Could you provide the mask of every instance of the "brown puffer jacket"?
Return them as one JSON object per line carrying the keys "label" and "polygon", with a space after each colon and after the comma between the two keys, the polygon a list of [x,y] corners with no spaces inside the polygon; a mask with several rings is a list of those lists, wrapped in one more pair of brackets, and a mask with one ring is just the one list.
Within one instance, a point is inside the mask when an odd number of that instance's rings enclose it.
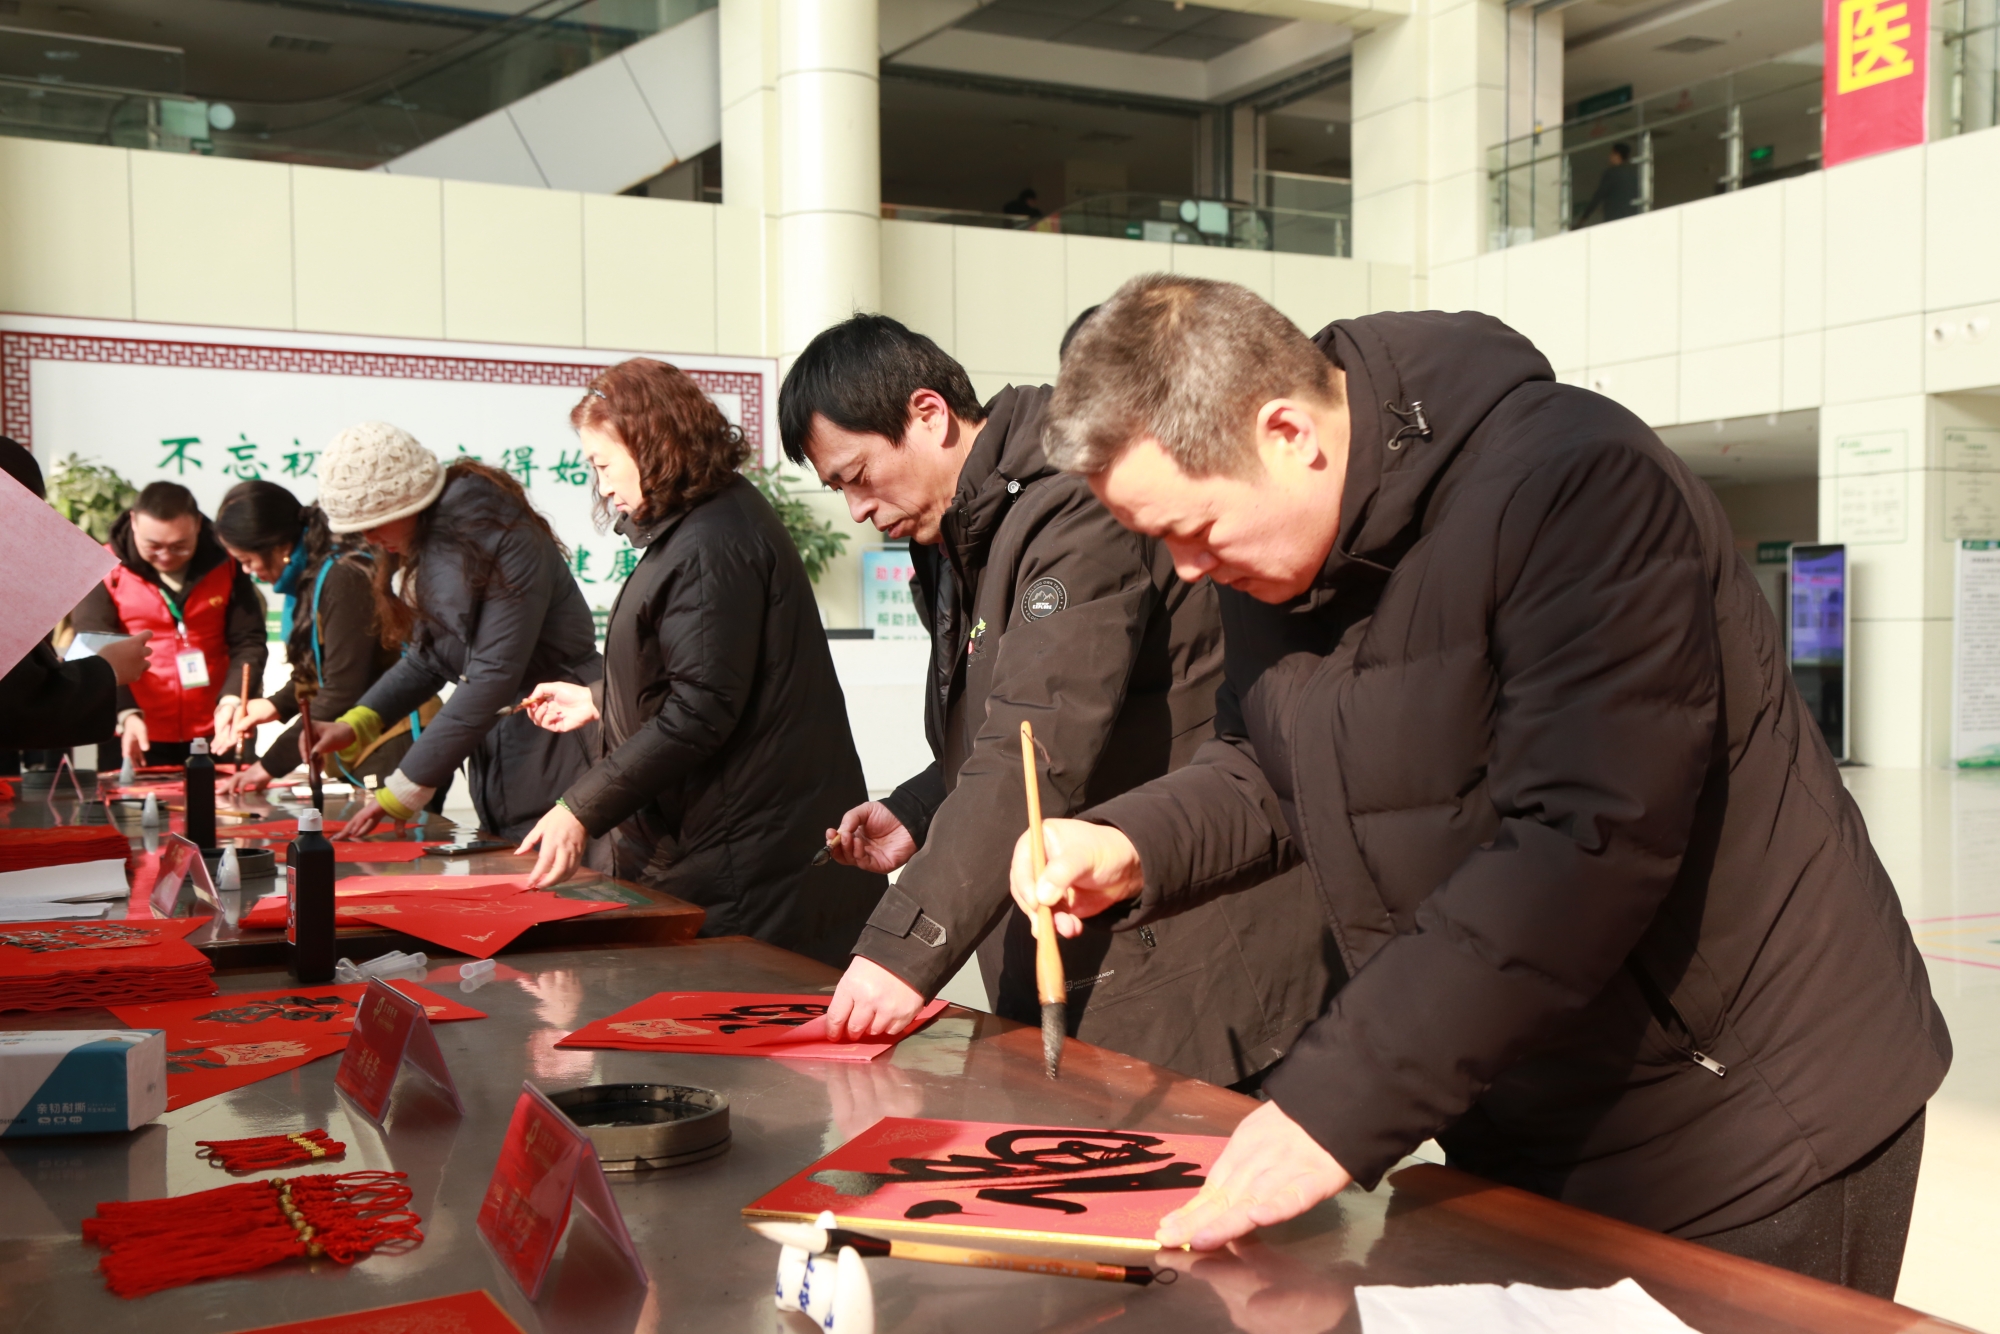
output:
{"label": "brown puffer jacket", "polygon": [[1434,1133],[1457,1166],[1661,1230],[1697,1237],[1768,1216],[1863,1157],[1921,1108],[1949,1066],[1950,1042],[1887,874],[1787,671],[1779,629],[1711,491],[1637,419],[1610,400],[1560,383],[1526,338],[1481,314],[1377,315],[1330,325],[1316,340],[1346,371],[1354,432],[1339,537],[1316,585],[1294,603],[1272,607],[1224,590],[1227,657],[1216,741],[1185,769],[1093,811],[1140,847],[1148,884],[1127,929],[1183,902],[1190,884],[1211,892],[1303,857],[1312,867],[1352,979],[1265,1084],[1272,1097],[1364,1184]]}
{"label": "brown puffer jacket", "polygon": [[[865,927],[855,949],[931,996],[977,946],[994,1011],[1024,1022],[1039,1022],[1032,935],[1007,893],[1008,866],[1026,819],[1019,723],[1034,723],[1045,816],[1064,816],[1185,764],[1211,735],[1221,650],[1214,591],[1181,583],[1163,546],[1122,529],[1081,479],[1055,472],[1041,449],[1041,427],[1050,389],[1010,387],[997,396],[966,461],[937,547],[913,547],[917,609],[934,638],[925,725],[937,762],[886,800],[921,846]],[[1071,1031],[1084,1040],[1214,1082],[1231,1083],[1269,1067],[1320,1009],[1328,990],[1330,949],[1315,892],[1305,876],[1289,872],[1252,889],[1119,935],[1100,922],[1063,946]]]}

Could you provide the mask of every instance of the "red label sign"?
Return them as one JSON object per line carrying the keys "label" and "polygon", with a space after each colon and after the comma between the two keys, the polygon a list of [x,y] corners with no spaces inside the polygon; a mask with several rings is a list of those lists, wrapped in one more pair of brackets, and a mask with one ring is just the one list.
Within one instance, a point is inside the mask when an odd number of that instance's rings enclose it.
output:
{"label": "red label sign", "polygon": [[1928,80],[1928,0],[1825,0],[1824,165],[1829,167],[1864,156],[1923,143],[1926,137]]}
{"label": "red label sign", "polygon": [[589,1138],[531,1085],[524,1082],[476,1226],[514,1281],[531,1301],[537,1297],[575,1203],[596,1219],[630,1265],[641,1285],[648,1280]]}
{"label": "red label sign", "polygon": [[357,1006],[353,1028],[336,1075],[336,1087],[355,1101],[372,1120],[382,1121],[398,1074],[405,1061],[437,1084],[462,1116],[463,1107],[422,1003],[391,988],[378,979],[371,979]]}

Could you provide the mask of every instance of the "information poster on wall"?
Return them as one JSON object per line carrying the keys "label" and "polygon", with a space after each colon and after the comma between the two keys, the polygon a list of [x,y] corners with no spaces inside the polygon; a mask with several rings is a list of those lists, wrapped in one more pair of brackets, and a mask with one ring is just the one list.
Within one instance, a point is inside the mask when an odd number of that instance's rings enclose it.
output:
{"label": "information poster on wall", "polygon": [[1985,428],[1954,428],[1945,430],[1942,439],[1944,456],[1943,535],[1948,540],[2000,540],[2000,430]]}
{"label": "information poster on wall", "polygon": [[1907,537],[1908,517],[1907,479],[1908,455],[1907,433],[1898,430],[1864,433],[1838,438],[1835,443],[1835,522],[1839,541],[1850,544],[1901,543]]}
{"label": "information poster on wall", "polygon": [[1959,767],[2000,766],[2000,541],[1963,541],[1958,544],[1955,589],[1953,719],[1952,758]]}
{"label": "information poster on wall", "polygon": [[567,418],[590,378],[603,368],[639,354],[667,361],[693,376],[767,463],[776,460],[774,359],[316,335],[237,329],[0,315],[0,432],[30,446],[45,469],[70,454],[108,466],[138,487],[162,478],[185,483],[210,514],[229,487],[244,479],[267,478],[310,500],[316,497],[315,466],[320,451],[342,428],[373,419],[401,426],[443,459],[474,457],[516,476],[571,551],[571,566],[594,608],[607,609],[639,554],[594,521],[595,486]]}
{"label": "information poster on wall", "polygon": [[912,559],[906,548],[882,548],[862,552],[861,625],[872,630],[875,639],[924,639],[927,633],[915,610]]}

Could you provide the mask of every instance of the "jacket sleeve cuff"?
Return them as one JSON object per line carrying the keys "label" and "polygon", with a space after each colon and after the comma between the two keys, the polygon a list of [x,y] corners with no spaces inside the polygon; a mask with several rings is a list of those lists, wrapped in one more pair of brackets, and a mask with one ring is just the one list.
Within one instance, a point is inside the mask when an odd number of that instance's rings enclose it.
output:
{"label": "jacket sleeve cuff", "polygon": [[959,951],[953,948],[945,927],[927,915],[916,900],[890,885],[857,939],[853,952],[887,969],[928,999],[944,984],[957,964]]}
{"label": "jacket sleeve cuff", "polygon": [[900,785],[884,799],[883,803],[911,835],[918,846],[922,847],[927,840],[928,828],[945,795],[941,766],[934,762],[929,768]]}
{"label": "jacket sleeve cuff", "polygon": [[377,802],[394,819],[401,822],[414,820],[435,793],[435,789],[416,784],[397,769],[375,793]]}
{"label": "jacket sleeve cuff", "polygon": [[361,753],[378,740],[384,728],[382,717],[373,709],[365,706],[358,706],[347,711],[337,721],[350,725],[355,735],[355,741],[338,753],[341,761],[351,763],[359,759]]}

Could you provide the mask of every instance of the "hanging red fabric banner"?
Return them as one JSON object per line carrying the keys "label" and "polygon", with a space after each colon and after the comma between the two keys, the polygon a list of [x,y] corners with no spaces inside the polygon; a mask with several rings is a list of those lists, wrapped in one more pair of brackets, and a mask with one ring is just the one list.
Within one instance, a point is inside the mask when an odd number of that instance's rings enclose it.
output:
{"label": "hanging red fabric banner", "polygon": [[1861,157],[1923,143],[1926,139],[1929,41],[1928,0],[1825,0],[1824,19],[1825,54],[1823,165],[1829,167]]}

